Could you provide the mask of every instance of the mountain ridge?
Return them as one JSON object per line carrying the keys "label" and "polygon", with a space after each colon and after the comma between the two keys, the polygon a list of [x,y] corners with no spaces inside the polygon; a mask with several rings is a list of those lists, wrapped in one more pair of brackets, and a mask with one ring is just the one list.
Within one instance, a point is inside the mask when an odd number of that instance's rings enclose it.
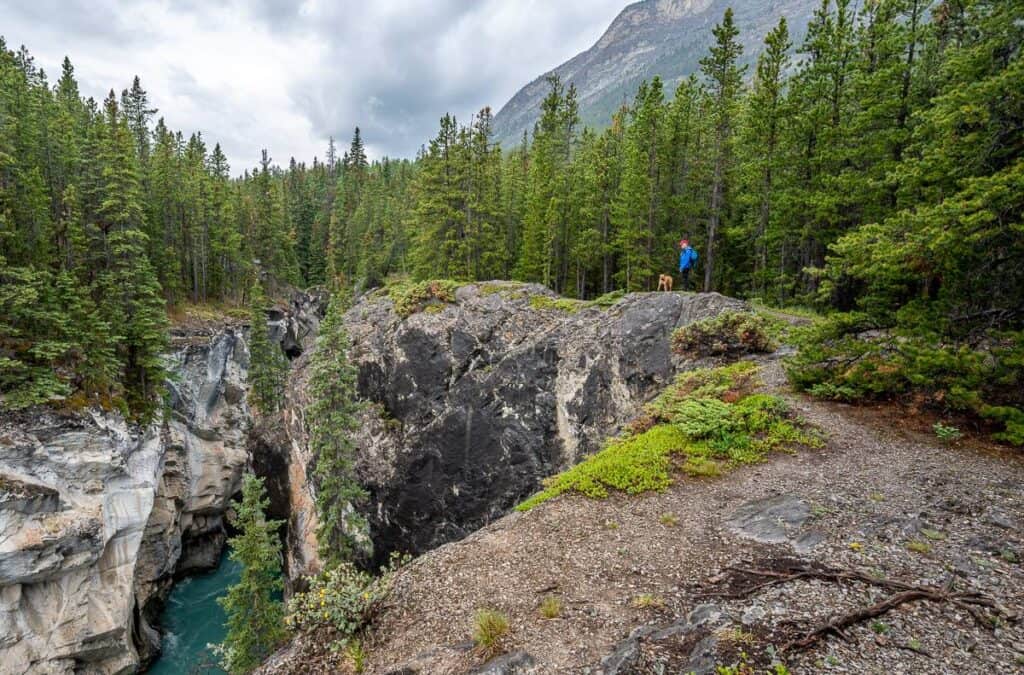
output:
{"label": "mountain ridge", "polygon": [[524,131],[530,131],[539,114],[540,103],[547,91],[546,77],[556,73],[564,82],[575,84],[579,96],[581,122],[586,126],[603,127],[610,123],[611,113],[632,99],[640,81],[660,75],[670,91],[685,77],[699,69],[699,60],[707,51],[712,39],[711,29],[720,20],[727,7],[733,7],[744,48],[743,63],[754,63],[765,36],[781,16],[786,16],[794,44],[802,40],[808,21],[818,4],[817,0],[641,0],[625,7],[592,47],[539,76],[520,89],[497,113],[494,123],[495,138],[507,147],[518,144]]}

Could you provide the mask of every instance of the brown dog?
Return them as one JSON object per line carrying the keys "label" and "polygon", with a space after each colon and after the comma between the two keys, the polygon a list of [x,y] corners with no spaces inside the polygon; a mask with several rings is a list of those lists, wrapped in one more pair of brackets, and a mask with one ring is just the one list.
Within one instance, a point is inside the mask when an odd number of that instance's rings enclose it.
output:
{"label": "brown dog", "polygon": [[659,277],[658,291],[664,290],[670,293],[673,289],[673,284],[674,280],[672,275],[666,275],[662,274]]}

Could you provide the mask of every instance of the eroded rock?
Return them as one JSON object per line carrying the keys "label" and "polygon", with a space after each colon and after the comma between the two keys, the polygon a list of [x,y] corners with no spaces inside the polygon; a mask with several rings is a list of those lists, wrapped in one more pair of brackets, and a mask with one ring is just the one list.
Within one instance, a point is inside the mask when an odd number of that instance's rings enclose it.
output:
{"label": "eroded rock", "polygon": [[244,396],[248,354],[242,335],[230,330],[215,337],[208,345],[190,344],[170,359],[177,376],[171,384],[172,419],[141,430],[125,424],[117,415],[94,412],[89,415],[63,416],[40,409],[4,419],[0,438],[0,664],[19,664],[19,671],[33,674],[75,672],[106,673],[131,672],[157,654],[160,636],[151,624],[175,575],[215,565],[225,539],[223,516],[239,486],[248,458],[244,439],[250,416]]}
{"label": "eroded rock", "polygon": [[394,549],[418,553],[464,536],[497,517],[539,488],[541,479],[565,469],[598,449],[604,438],[635,415],[639,407],[672,380],[677,364],[670,350],[670,335],[676,327],[744,305],[716,294],[630,294],[610,308],[555,303],[552,293],[542,286],[497,282],[460,287],[455,303],[402,318],[381,290],[361,299],[344,317],[353,342],[351,357],[359,369],[359,393],[374,404],[363,418],[357,441],[360,453],[359,472],[372,497],[365,509],[378,562]]}

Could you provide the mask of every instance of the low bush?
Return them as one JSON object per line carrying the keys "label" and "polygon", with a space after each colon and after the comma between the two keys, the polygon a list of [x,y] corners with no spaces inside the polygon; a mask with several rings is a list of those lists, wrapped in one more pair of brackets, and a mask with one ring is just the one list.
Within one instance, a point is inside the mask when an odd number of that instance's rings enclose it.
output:
{"label": "low bush", "polygon": [[673,351],[680,355],[706,357],[711,356],[731,356],[772,351],[771,331],[767,319],[749,312],[729,311],[716,316],[677,329],[673,335],[672,342]]}
{"label": "low bush", "polygon": [[394,303],[396,313],[404,318],[421,311],[428,310],[432,312],[441,311],[433,307],[443,308],[444,304],[455,303],[455,293],[460,284],[451,280],[433,280],[413,282],[403,278],[390,281],[385,287],[388,294]]}
{"label": "low bush", "polygon": [[390,591],[395,572],[408,561],[407,557],[393,556],[391,562],[380,570],[377,576],[359,569],[352,562],[344,562],[308,579],[309,587],[307,591],[294,595],[289,602],[286,620],[290,627],[301,631],[324,626],[334,630],[338,636],[337,644],[345,645],[377,617]]}
{"label": "low bush", "polygon": [[786,371],[794,386],[815,396],[843,401],[898,400],[928,407],[941,413],[967,415],[991,425],[996,439],[1015,445],[1024,445],[1024,332],[992,334],[974,344],[943,342],[933,335],[876,329],[869,315],[852,313],[837,315],[795,333],[800,352],[786,362]]}

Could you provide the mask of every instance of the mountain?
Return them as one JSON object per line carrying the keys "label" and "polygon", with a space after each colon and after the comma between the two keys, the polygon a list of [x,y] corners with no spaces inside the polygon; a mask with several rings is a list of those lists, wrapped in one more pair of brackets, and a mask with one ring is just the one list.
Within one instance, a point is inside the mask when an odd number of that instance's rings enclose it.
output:
{"label": "mountain", "polygon": [[733,8],[744,49],[743,62],[754,63],[766,34],[777,22],[780,16],[786,16],[795,45],[802,40],[809,19],[821,0],[643,0],[628,6],[621,12],[594,46],[526,85],[506,103],[495,118],[495,135],[506,147],[518,143],[524,130],[531,130],[538,116],[540,104],[548,89],[545,79],[549,74],[558,74],[563,81],[575,83],[579,96],[581,121],[586,125],[598,127],[606,126],[615,110],[632,99],[640,82],[659,74],[666,82],[669,95],[680,80],[699,69],[699,61],[707,52],[713,38],[711,29],[722,17],[727,6]]}

